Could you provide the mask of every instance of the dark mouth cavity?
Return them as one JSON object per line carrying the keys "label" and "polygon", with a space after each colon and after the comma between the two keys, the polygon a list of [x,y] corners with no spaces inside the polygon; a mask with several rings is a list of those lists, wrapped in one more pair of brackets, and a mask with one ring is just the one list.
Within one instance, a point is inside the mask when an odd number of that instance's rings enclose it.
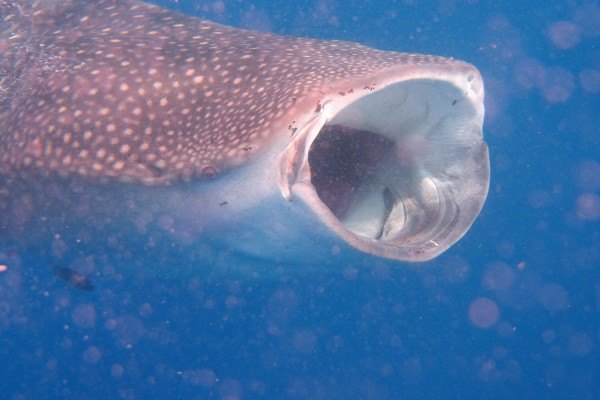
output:
{"label": "dark mouth cavity", "polygon": [[311,181],[322,201],[339,220],[343,220],[348,212],[359,186],[376,174],[380,161],[385,160],[394,147],[394,142],[382,136],[366,130],[351,128],[340,125],[325,125],[311,146],[308,157],[311,173]]}

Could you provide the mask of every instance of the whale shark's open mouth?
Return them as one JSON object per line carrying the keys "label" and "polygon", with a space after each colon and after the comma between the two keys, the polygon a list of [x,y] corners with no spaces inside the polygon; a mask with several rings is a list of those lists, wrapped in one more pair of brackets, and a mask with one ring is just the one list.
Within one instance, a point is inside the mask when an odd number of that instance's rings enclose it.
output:
{"label": "whale shark's open mouth", "polygon": [[323,126],[310,146],[308,161],[310,181],[318,198],[310,198],[314,208],[327,207],[336,219],[333,228],[363,250],[380,255],[409,260],[426,260],[442,252],[456,241],[466,232],[481,209],[487,193],[489,178],[487,149],[481,131],[482,111],[469,96],[450,82],[436,80],[414,80],[390,85],[383,89],[362,97],[342,108]]}

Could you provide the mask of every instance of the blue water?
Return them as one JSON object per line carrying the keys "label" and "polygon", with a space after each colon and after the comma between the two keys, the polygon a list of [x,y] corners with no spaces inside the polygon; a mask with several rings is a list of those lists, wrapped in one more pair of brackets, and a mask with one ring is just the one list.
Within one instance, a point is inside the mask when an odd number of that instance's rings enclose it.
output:
{"label": "blue water", "polygon": [[444,255],[426,265],[412,266],[376,260],[370,265],[351,265],[326,274],[295,272],[268,279],[228,276],[182,280],[142,277],[110,283],[91,292],[78,291],[53,277],[26,254],[1,253],[1,262],[12,267],[0,275],[0,399],[502,399],[600,399],[600,32],[600,7],[596,1],[419,1],[309,0],[300,2],[245,0],[202,1],[182,0],[161,4],[230,25],[294,35],[351,40],[382,49],[454,56],[478,66],[486,84],[485,136],[490,148],[492,179],[488,200],[470,232]]}

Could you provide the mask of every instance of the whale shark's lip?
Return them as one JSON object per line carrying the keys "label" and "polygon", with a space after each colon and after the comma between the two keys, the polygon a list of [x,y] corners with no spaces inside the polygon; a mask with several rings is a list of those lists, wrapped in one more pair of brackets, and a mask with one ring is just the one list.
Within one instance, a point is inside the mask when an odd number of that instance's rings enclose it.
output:
{"label": "whale shark's lip", "polygon": [[322,96],[313,115],[307,118],[299,133],[278,159],[279,185],[283,196],[290,201],[300,201],[307,205],[327,227],[352,247],[373,255],[405,261],[426,261],[442,253],[465,234],[482,208],[489,186],[489,168],[488,151],[482,135],[483,110],[483,84],[478,70],[467,64],[460,64],[453,68],[431,66],[411,69],[399,68],[371,78],[372,85],[364,85],[367,81],[338,83],[335,87],[359,87],[350,95],[335,93]]}

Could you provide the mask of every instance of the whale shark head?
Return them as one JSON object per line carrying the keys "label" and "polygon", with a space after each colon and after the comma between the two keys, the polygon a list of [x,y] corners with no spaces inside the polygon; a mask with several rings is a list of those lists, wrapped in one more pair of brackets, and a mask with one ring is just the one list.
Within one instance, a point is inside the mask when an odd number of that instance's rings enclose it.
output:
{"label": "whale shark head", "polygon": [[37,248],[50,259],[89,254],[110,249],[174,254],[208,248],[290,263],[305,263],[313,259],[335,260],[340,254],[359,254],[413,262],[429,260],[444,252],[466,233],[484,204],[489,184],[488,150],[482,136],[484,88],[479,71],[467,63],[443,57],[379,51],[353,43],[296,38],[239,30],[130,0],[63,2],[0,2],[0,141],[0,242],[26,248]]}

